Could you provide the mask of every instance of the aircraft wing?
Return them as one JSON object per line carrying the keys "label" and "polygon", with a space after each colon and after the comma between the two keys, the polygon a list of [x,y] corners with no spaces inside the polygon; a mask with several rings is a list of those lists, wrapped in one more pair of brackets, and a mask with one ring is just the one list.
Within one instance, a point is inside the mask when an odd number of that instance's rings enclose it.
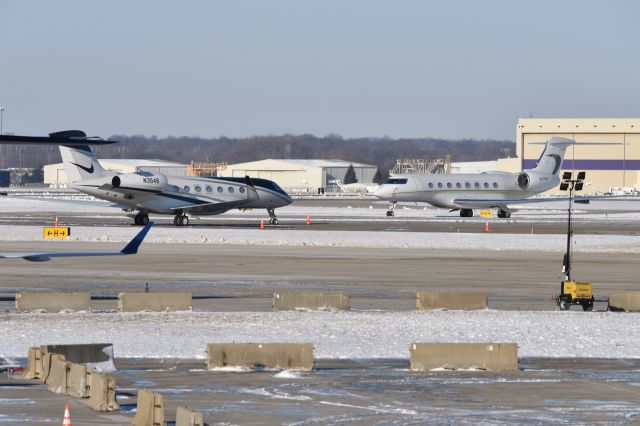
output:
{"label": "aircraft wing", "polygon": [[153,225],[153,222],[149,222],[121,251],[115,252],[43,252],[21,253],[0,253],[0,259],[19,258],[34,262],[47,261],[55,257],[83,257],[106,256],[116,256],[136,254],[140,245]]}
{"label": "aircraft wing", "polygon": [[187,204],[183,206],[175,207],[170,209],[176,211],[178,210],[189,211],[205,210],[208,212],[214,212],[216,211],[225,212],[232,209],[241,207],[246,204],[252,200],[237,200],[239,201],[221,202],[209,202],[197,204]]}
{"label": "aircraft wing", "polygon": [[[514,198],[510,199],[506,198],[498,199],[481,199],[461,198],[452,200],[454,204],[462,206],[476,206],[480,204],[489,205],[498,207],[513,204],[543,203],[548,202],[562,202],[560,201],[568,202],[568,197],[533,197],[531,198]],[[590,204],[590,197],[575,197],[573,201],[574,203],[583,204]]]}

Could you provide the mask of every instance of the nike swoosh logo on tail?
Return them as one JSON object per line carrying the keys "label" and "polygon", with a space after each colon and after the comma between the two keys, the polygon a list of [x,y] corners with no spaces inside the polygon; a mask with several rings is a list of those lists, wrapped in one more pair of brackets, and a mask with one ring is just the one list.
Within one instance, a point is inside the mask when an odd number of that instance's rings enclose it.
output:
{"label": "nike swoosh logo on tail", "polygon": [[92,162],[90,167],[86,167],[78,164],[76,163],[71,162],[71,164],[75,165],[79,168],[91,174],[94,173],[94,167]]}

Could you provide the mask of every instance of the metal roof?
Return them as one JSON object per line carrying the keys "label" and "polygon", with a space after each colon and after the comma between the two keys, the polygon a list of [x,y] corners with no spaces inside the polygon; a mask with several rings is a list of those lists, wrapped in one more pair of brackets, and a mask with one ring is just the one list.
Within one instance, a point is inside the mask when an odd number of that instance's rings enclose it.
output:
{"label": "metal roof", "polygon": [[355,167],[371,167],[373,168],[378,166],[373,165],[355,162],[336,159],[268,159],[271,161],[277,161],[295,164],[305,166],[318,167],[322,168],[343,167],[349,167],[349,165],[353,165]]}

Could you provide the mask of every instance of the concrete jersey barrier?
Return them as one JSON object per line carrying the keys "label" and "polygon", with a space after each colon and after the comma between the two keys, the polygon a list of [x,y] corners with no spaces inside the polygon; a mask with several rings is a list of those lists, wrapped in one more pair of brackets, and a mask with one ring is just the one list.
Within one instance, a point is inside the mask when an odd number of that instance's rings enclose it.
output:
{"label": "concrete jersey barrier", "polygon": [[479,369],[493,371],[512,371],[518,368],[517,344],[513,343],[413,343],[410,348],[410,366],[411,370],[427,371],[437,369]]}
{"label": "concrete jersey barrier", "polygon": [[43,354],[50,353],[64,355],[65,359],[68,361],[80,364],[88,364],[103,371],[115,371],[115,365],[113,359],[113,344],[109,343],[98,343],[94,344],[79,344],[57,345],[42,345],[41,350]]}
{"label": "concrete jersey barrier", "polygon": [[150,293],[138,292],[133,293],[119,293],[118,298],[118,312],[160,311],[183,311],[192,309],[192,292],[154,292]]}
{"label": "concrete jersey barrier", "polygon": [[178,406],[176,413],[176,421],[175,426],[205,426],[203,414],[189,409],[186,407]]}
{"label": "concrete jersey barrier", "polygon": [[131,424],[133,426],[164,426],[165,424],[164,407],[163,398],[161,394],[152,391],[148,389],[141,389],[138,392],[136,413]]}
{"label": "concrete jersey barrier", "polygon": [[23,377],[26,379],[42,379],[43,375],[43,367],[42,352],[40,347],[30,347],[28,351],[28,356],[27,367]]}
{"label": "concrete jersey barrier", "polygon": [[311,310],[348,310],[350,307],[350,297],[349,293],[343,292],[281,292],[273,294],[273,311],[300,310],[308,309]]}
{"label": "concrete jersey barrier", "polygon": [[67,363],[63,355],[55,354],[51,354],[49,373],[46,382],[49,391],[60,394],[65,394],[67,390]]}
{"label": "concrete jersey barrier", "polygon": [[90,388],[90,396],[86,403],[87,407],[94,411],[103,412],[110,412],[119,410],[120,408],[117,402],[116,395],[116,384],[114,378],[102,373],[94,373],[91,375]]}
{"label": "concrete jersey barrier", "polygon": [[90,385],[93,372],[92,368],[89,365],[67,362],[67,367],[66,371],[67,375],[66,380],[66,389],[64,393],[71,396],[79,398],[86,398],[90,397]]}
{"label": "concrete jersey barrier", "polygon": [[640,292],[624,292],[622,293],[614,293],[609,295],[609,305],[610,309],[615,311],[640,312]]}
{"label": "concrete jersey barrier", "polygon": [[459,310],[475,310],[486,309],[488,306],[488,294],[485,292],[417,292],[416,297],[416,306],[417,310],[432,310],[436,309]]}
{"label": "concrete jersey barrier", "polygon": [[313,370],[313,344],[308,343],[213,343],[208,345],[207,369],[211,369],[227,367],[238,367],[251,369],[256,368],[268,368],[305,371]]}
{"label": "concrete jersey barrier", "polygon": [[17,293],[15,297],[16,312],[21,312],[44,311],[49,312],[72,311],[89,311],[91,308],[91,299],[89,293],[59,293],[48,292],[44,293]]}

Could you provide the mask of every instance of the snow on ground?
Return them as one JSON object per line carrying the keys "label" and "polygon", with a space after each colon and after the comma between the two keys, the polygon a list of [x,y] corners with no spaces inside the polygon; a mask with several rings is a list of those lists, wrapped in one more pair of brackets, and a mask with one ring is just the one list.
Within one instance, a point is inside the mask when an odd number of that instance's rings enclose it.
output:
{"label": "snow on ground", "polygon": [[[562,234],[519,234],[408,232],[296,230],[279,228],[255,229],[217,229],[197,227],[192,228],[156,227],[151,230],[144,244],[164,243],[173,244],[177,243],[301,247],[319,247],[440,249],[528,251],[543,251],[560,252],[565,250],[566,236]],[[628,235],[575,235],[574,240],[574,249],[578,252],[597,252],[640,253],[640,236]],[[109,242],[125,243],[130,240],[138,229],[131,226],[98,228],[76,226],[69,240],[57,242],[65,250],[72,241]],[[0,225],[0,241],[42,241],[42,227],[37,226]]]}
{"label": "snow on ground", "polygon": [[51,314],[0,314],[0,331],[3,338],[0,347],[0,354],[11,357],[27,357],[28,347],[44,344],[113,342],[115,357],[151,357],[205,358],[206,343],[225,342],[312,342],[315,346],[315,358],[409,358],[409,344],[416,342],[518,342],[520,357],[567,357],[640,358],[640,313],[631,313],[560,311],[537,312],[483,310],[479,311],[388,312],[249,312],[215,313],[210,312]]}

